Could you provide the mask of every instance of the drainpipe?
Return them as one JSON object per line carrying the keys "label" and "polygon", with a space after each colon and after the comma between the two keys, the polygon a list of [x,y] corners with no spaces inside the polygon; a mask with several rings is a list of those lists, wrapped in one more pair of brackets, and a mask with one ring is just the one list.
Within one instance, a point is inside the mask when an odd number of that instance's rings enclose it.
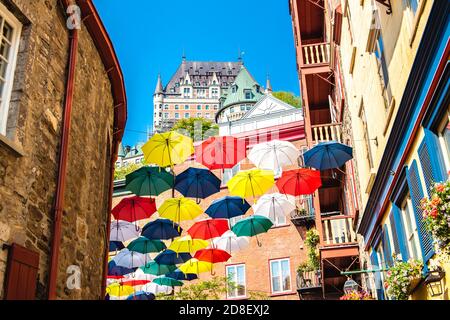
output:
{"label": "drainpipe", "polygon": [[67,79],[65,97],[64,117],[62,123],[62,132],[60,149],[59,162],[58,177],[56,189],[56,198],[54,208],[54,217],[53,234],[51,250],[51,255],[48,286],[48,300],[55,300],[57,296],[56,290],[57,284],[58,267],[61,235],[61,227],[65,193],[68,151],[70,128],[71,113],[72,109],[75,83],[75,74],[77,59],[78,37],[78,29],[70,30],[69,43],[69,58],[68,65],[69,69]]}

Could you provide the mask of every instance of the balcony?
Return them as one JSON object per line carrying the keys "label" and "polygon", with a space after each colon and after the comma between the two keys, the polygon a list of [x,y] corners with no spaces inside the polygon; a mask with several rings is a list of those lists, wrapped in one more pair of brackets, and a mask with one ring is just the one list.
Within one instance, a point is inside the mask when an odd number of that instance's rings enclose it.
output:
{"label": "balcony", "polygon": [[342,144],[342,127],[341,123],[331,123],[329,124],[312,125],[311,127],[312,133],[312,140],[313,144],[316,144],[321,142],[334,141],[341,142]]}
{"label": "balcony", "polygon": [[341,216],[334,216],[322,219],[323,237],[323,245],[328,246],[355,244],[357,241],[356,234],[353,228],[353,218],[348,216]]}
{"label": "balcony", "polygon": [[305,298],[307,294],[319,293],[322,289],[322,282],[321,273],[319,269],[314,271],[298,272],[297,275],[297,290],[301,298]]}
{"label": "balcony", "polygon": [[308,227],[315,224],[315,212],[313,204],[313,200],[312,196],[305,196],[300,202],[297,206],[296,210],[292,212],[290,217],[293,224],[297,226],[304,226]]}
{"label": "balcony", "polygon": [[303,62],[303,66],[308,67],[326,64],[329,64],[330,60],[330,47],[329,43],[322,42],[324,43],[318,43],[308,44],[302,45]]}

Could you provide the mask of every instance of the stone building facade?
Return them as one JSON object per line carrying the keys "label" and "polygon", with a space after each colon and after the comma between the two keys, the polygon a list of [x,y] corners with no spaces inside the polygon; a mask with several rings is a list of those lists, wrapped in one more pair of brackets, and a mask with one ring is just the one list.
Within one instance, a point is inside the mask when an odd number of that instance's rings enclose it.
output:
{"label": "stone building facade", "polygon": [[[0,140],[0,247],[0,299],[97,299],[101,297],[106,250],[108,243],[108,227],[113,169],[126,118],[126,99],[122,74],[109,38],[92,1],[50,1],[0,0],[0,17],[13,28],[14,38],[10,39],[11,48],[5,61],[15,65],[7,65],[5,87],[10,89],[10,95],[1,95]],[[18,266],[29,273],[27,280],[23,273],[16,275]],[[21,264],[22,258],[34,261],[33,265]],[[17,286],[11,285],[15,281],[19,281]],[[72,275],[72,281],[66,281]]]}

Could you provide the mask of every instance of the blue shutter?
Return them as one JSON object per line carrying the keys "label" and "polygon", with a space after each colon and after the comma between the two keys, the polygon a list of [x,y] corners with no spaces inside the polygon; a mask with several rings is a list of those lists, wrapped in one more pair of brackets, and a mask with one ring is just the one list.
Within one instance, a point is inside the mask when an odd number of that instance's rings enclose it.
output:
{"label": "blue shutter", "polygon": [[[384,289],[381,277],[381,271],[379,272],[374,272],[375,283],[377,294],[378,299],[380,300],[384,300]],[[371,264],[373,269],[381,269],[381,268],[378,262],[378,259],[376,250],[372,247],[372,252],[370,257],[371,259]]]}
{"label": "blue shutter", "polygon": [[424,196],[418,171],[417,163],[415,159],[408,171],[407,179],[415,215],[417,224],[420,243],[422,251],[423,259],[425,263],[431,258],[434,253],[433,246],[433,240],[431,235],[426,229],[425,223],[423,220],[423,216],[422,211],[420,207],[420,201]]}
{"label": "blue shutter", "polygon": [[431,131],[427,129],[424,129],[425,133],[425,137],[418,150],[419,157],[424,176],[428,194],[434,182],[440,182],[445,180],[445,164],[439,142],[437,136]]}
{"label": "blue shutter", "polygon": [[396,229],[396,225],[393,211],[392,210],[389,216],[389,219],[391,227],[392,235],[392,241],[394,245],[393,252],[391,253],[400,254],[401,254],[400,246],[399,241],[398,234]]}
{"label": "blue shutter", "polygon": [[386,225],[383,227],[382,240],[382,244],[383,252],[385,259],[385,264],[386,268],[388,268],[393,265],[392,251],[391,250],[389,236],[388,229]]}
{"label": "blue shutter", "polygon": [[[393,207],[391,217],[391,226],[396,226],[391,228],[396,230],[396,236],[398,240],[399,249],[402,257],[402,261],[407,261],[409,258],[408,250],[405,232],[405,229],[401,212],[400,208],[393,204]],[[392,220],[394,220],[394,224],[393,225]]]}

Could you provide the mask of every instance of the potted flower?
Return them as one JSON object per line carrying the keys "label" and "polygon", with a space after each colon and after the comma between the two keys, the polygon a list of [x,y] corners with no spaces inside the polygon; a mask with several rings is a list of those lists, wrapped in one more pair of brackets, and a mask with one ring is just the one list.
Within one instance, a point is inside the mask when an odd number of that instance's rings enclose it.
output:
{"label": "potted flower", "polygon": [[410,259],[409,261],[405,262],[400,261],[396,260],[393,266],[388,270],[385,285],[386,292],[389,297],[394,300],[407,300],[409,296],[422,279],[422,273],[423,265],[422,261]]}
{"label": "potted flower", "polygon": [[364,291],[360,291],[354,290],[340,297],[340,300],[374,300],[370,294],[368,292]]}

